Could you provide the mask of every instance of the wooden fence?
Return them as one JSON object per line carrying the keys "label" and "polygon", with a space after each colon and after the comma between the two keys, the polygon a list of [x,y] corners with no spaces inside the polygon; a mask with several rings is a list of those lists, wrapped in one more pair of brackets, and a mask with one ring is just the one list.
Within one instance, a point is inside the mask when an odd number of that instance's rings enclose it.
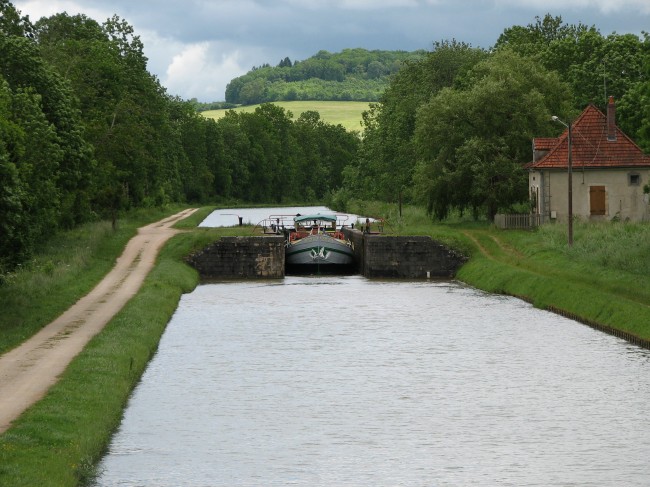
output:
{"label": "wooden fence", "polygon": [[500,229],[530,229],[539,226],[541,222],[541,215],[537,214],[497,214],[495,217],[495,225]]}

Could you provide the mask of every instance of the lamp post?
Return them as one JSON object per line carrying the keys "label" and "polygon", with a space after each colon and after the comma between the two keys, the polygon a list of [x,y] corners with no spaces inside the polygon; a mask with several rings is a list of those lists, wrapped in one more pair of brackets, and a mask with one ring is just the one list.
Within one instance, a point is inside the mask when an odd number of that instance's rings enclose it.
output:
{"label": "lamp post", "polygon": [[558,122],[568,128],[568,245],[573,246],[573,216],[572,193],[572,131],[571,122],[567,123],[564,122],[556,116],[552,116],[551,119],[556,122]]}

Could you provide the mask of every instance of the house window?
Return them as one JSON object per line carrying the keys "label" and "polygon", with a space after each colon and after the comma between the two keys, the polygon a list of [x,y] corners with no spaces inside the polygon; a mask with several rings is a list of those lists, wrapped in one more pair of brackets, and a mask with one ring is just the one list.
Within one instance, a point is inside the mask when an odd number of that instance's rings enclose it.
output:
{"label": "house window", "polygon": [[628,181],[630,186],[639,186],[641,182],[641,179],[640,174],[636,173],[629,173],[628,176]]}

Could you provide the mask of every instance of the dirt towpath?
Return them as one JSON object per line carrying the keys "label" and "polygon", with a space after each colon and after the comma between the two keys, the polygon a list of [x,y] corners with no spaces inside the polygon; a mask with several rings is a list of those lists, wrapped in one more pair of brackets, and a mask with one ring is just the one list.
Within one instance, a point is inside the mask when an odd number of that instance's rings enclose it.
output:
{"label": "dirt towpath", "polygon": [[159,251],[165,242],[179,231],[171,228],[173,224],[193,213],[195,209],[189,209],[139,229],[137,235],[131,239],[114,267],[98,285],[63,314],[21,345],[0,357],[0,433],[4,432],[21,413],[44,396],[72,360],[85,346],[137,292],[154,264]]}

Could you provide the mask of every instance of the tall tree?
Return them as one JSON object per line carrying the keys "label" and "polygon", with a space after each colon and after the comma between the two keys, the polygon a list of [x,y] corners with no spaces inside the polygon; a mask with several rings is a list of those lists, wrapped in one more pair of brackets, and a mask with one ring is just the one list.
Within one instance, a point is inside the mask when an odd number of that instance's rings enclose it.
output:
{"label": "tall tree", "polygon": [[[611,34],[604,37],[595,26],[588,27],[583,24],[572,25],[564,23],[561,17],[554,17],[548,14],[543,19],[536,16],[536,22],[525,27],[515,26],[504,30],[494,47],[498,49],[506,48],[525,56],[534,58],[548,69],[558,72],[562,80],[570,84],[574,97],[573,103],[576,110],[581,110],[589,103],[593,103],[604,110],[609,96],[612,95],[617,99],[624,97],[637,82],[648,80],[647,76],[642,67],[648,46],[635,34]],[[639,128],[630,126],[635,131]]]}
{"label": "tall tree", "polygon": [[650,153],[650,103],[647,101],[650,100],[650,33],[644,33],[644,39],[641,51],[641,70],[643,74],[639,80],[633,83],[617,103],[617,123],[623,131],[632,137],[646,153]]}
{"label": "tall tree", "polygon": [[418,177],[420,193],[435,217],[444,218],[454,209],[462,211],[469,210],[476,216],[483,214],[492,219],[498,210],[527,199],[526,178],[522,164],[530,159],[530,142],[533,137],[550,133],[553,129],[550,119],[552,113],[568,113],[570,104],[570,91],[555,73],[549,72],[534,62],[509,51],[502,50],[475,66],[459,88],[446,88],[418,110],[415,142],[419,156]]}
{"label": "tall tree", "polygon": [[57,186],[61,192],[61,204],[60,223],[66,226],[71,226],[90,217],[90,191],[93,175],[94,163],[92,157],[92,148],[84,139],[84,129],[76,99],[69,83],[52,69],[42,58],[38,47],[32,39],[21,37],[0,35],[0,71],[4,76],[12,90],[29,90],[39,95],[43,113],[56,132],[57,142],[63,153],[56,180]]}
{"label": "tall tree", "polygon": [[22,15],[9,0],[0,0],[0,34],[8,36],[21,37],[33,37],[33,27],[28,17],[23,17]]}
{"label": "tall tree", "polygon": [[254,170],[252,163],[250,163],[252,150],[250,139],[241,127],[242,114],[229,110],[224,117],[219,120],[218,125],[222,135],[223,141],[223,152],[224,164],[227,168],[232,182],[232,197],[246,201],[252,201],[252,173]]}
{"label": "tall tree", "polygon": [[17,146],[16,141],[19,137],[20,129],[12,120],[11,107],[13,94],[5,80],[0,76],[0,277],[8,270],[13,269],[28,253],[29,244],[24,233],[26,226],[24,220],[26,215],[24,202],[29,189],[22,182],[15,162],[19,155],[15,152],[20,150]]}
{"label": "tall tree", "polygon": [[141,41],[127,22],[115,16],[102,25],[83,15],[68,16],[64,13],[39,20],[36,31],[41,49],[48,60],[60,73],[68,78],[78,96],[88,139],[94,147],[98,165],[94,203],[98,213],[113,213],[129,206],[154,205],[181,198],[182,190],[180,165],[186,161],[181,144],[182,133],[170,120],[173,101],[168,97],[159,83],[146,69],[146,59]]}
{"label": "tall tree", "polygon": [[335,125],[324,123],[320,118],[320,113],[313,111],[303,112],[295,123],[296,135],[301,148],[302,158],[297,160],[295,173],[296,185],[301,190],[296,195],[297,199],[306,199],[310,201],[322,201],[330,192],[342,187],[345,168],[355,159],[359,146],[360,140],[356,134],[345,130],[341,125]]}
{"label": "tall tree", "polygon": [[452,86],[456,80],[488,55],[482,50],[474,48],[467,44],[453,40],[435,43],[433,51],[417,62],[407,62],[400,72],[396,74],[388,88],[382,96],[381,103],[373,107],[364,117],[364,142],[357,169],[348,171],[348,177],[362,178],[355,183],[365,196],[384,199],[390,201],[396,201],[401,193],[410,191],[416,157],[413,141],[417,109],[444,88]]}

